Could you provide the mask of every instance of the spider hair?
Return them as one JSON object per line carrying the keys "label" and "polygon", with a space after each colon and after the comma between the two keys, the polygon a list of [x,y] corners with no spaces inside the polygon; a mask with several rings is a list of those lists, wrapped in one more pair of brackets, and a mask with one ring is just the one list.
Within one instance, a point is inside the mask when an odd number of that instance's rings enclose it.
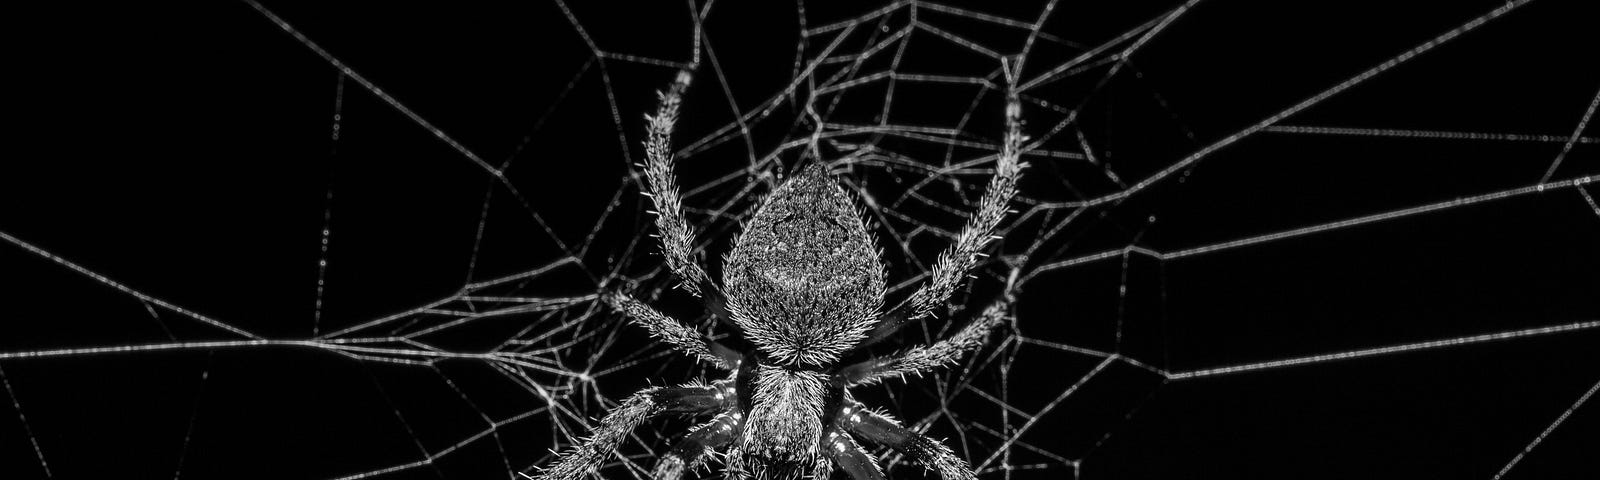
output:
{"label": "spider hair", "polygon": [[883,472],[855,439],[859,437],[896,450],[949,480],[974,479],[970,467],[944,444],[905,428],[886,414],[869,410],[851,397],[846,388],[927,371],[953,362],[982,346],[989,333],[1006,322],[1013,285],[1008,281],[1007,294],[954,334],[935,343],[849,365],[836,365],[843,358],[854,358],[907,323],[925,318],[951,295],[977,263],[1016,192],[1022,165],[1021,103],[1014,91],[1007,94],[1006,131],[997,159],[995,171],[973,215],[950,247],[937,258],[927,283],[890,311],[881,313],[887,280],[876,239],[863,220],[863,211],[813,157],[762,200],[727,253],[720,287],[696,261],[693,229],[686,219],[672,171],[674,163],[670,141],[685,91],[692,79],[691,67],[680,72],[668,89],[659,92],[657,113],[648,115],[643,187],[656,208],[656,224],[667,269],[723,323],[732,326],[748,345],[739,352],[621,292],[603,295],[604,302],[674,349],[733,374],[723,380],[640,390],[611,410],[589,434],[539,475],[539,480],[576,480],[594,469],[640,424],[660,414],[716,415],[711,421],[696,427],[659,459],[652,473],[657,480],[676,480],[722,448],[729,477],[765,479],[825,478],[836,465],[856,480],[883,480]]}

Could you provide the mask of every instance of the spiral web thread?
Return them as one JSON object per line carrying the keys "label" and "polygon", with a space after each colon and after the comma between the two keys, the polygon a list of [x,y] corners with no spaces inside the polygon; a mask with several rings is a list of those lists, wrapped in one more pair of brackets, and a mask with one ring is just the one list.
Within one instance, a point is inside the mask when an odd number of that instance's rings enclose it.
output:
{"label": "spiral web thread", "polygon": [[[601,83],[613,111],[621,110],[614,97],[650,93],[620,91],[607,71],[626,65],[654,66],[662,81],[684,65],[701,64],[701,75],[683,117],[728,108],[675,134],[681,164],[720,161],[735,167],[710,181],[682,184],[687,217],[697,225],[702,258],[715,262],[717,240],[728,237],[795,157],[820,146],[838,153],[830,166],[864,202],[891,266],[891,300],[903,298],[928,278],[932,251],[954,239],[994,163],[1004,97],[1011,87],[1023,98],[1028,176],[972,293],[957,295],[959,305],[915,326],[924,341],[952,331],[984,305],[1009,272],[1018,270],[1019,304],[1050,292],[1042,280],[1101,265],[1120,264],[1117,292],[1146,287],[1130,265],[1148,261],[1166,267],[1268,248],[1293,251],[1302,240],[1334,235],[1363,235],[1369,226],[1409,222],[1496,205],[1537,201],[1574,204],[1594,214],[1581,229],[1595,230],[1600,211],[1594,198],[1596,137],[1587,129],[1600,95],[1577,99],[1566,131],[1514,132],[1387,128],[1376,113],[1366,125],[1301,124],[1302,114],[1375,80],[1406,75],[1404,66],[1486,29],[1532,2],[1516,1],[1480,12],[1382,59],[1323,82],[1323,88],[1225,134],[1196,139],[1186,152],[1150,168],[1128,168],[1078,127],[1090,99],[1139,76],[1140,50],[1158,43],[1202,1],[1177,4],[1096,43],[1080,43],[1048,27],[1058,14],[1056,1],[1040,3],[1030,18],[994,14],[932,2],[898,1],[844,19],[811,19],[802,1],[799,42],[776,54],[794,55],[790,82],[751,105],[732,101],[739,79],[715,58],[724,40],[707,33],[679,58],[656,58],[600,48],[584,27],[607,19],[584,17],[555,1],[593,57],[573,77]],[[606,289],[628,286],[646,302],[675,294],[642,215],[648,201],[638,195],[641,173],[615,187],[612,203],[580,244],[565,244],[533,204],[523,212],[554,240],[555,260],[507,276],[468,279],[453,296],[419,300],[412,309],[294,338],[269,337],[142,290],[0,228],[0,241],[138,303],[160,322],[191,322],[212,327],[199,336],[106,344],[21,345],[0,342],[0,367],[66,361],[110,362],[159,352],[247,350],[264,362],[286,348],[331,352],[330,360],[430,371],[482,419],[473,434],[448,438],[415,438],[417,451],[396,453],[404,460],[324,473],[327,478],[380,478],[431,469],[441,476],[517,478],[542,466],[642,383],[612,381],[616,376],[664,373],[673,384],[703,372],[662,346],[622,351],[618,346],[647,334],[619,323],[601,299]],[[1398,362],[1439,352],[1547,337],[1593,335],[1600,318],[1520,318],[1492,331],[1437,333],[1418,339],[1318,348],[1234,363],[1189,366],[1123,347],[1124,313],[1111,318],[1075,318],[1071,321],[1115,326],[1116,340],[1107,349],[1054,333],[1041,325],[1062,320],[1018,312],[1013,327],[991,338],[988,347],[941,374],[866,390],[910,426],[939,434],[987,479],[1028,472],[1075,473],[1116,430],[1091,431],[1088,448],[1059,448],[1040,429],[1103,378],[1122,368],[1162,386],[1282,370],[1286,375],[1362,359]],[[1521,161],[1541,163],[1540,174],[1502,189],[1463,192],[1416,203],[1387,205],[1352,217],[1307,219],[1290,228],[1236,232],[1233,237],[1169,246],[1141,240],[1143,230],[1100,243],[1082,240],[1082,228],[1220,161],[1229,147],[1269,136],[1293,139],[1390,138],[1404,141],[1559,146],[1558,153]],[[503,165],[488,162],[381,88],[385,79],[369,77],[265,6],[248,0],[245,5],[280,29],[287,47],[309,49],[340,75],[339,96],[366,95],[386,104],[445,144],[490,180],[489,190],[527,204]],[[639,428],[601,472],[605,478],[647,477],[653,462],[684,426],[655,423]],[[51,392],[23,390],[4,383],[22,430],[44,474],[59,470],[28,403]],[[1049,391],[1022,406],[1011,400],[1039,383],[1012,373],[1023,358],[1082,363],[1066,381],[1047,382]],[[456,375],[475,375],[516,386],[522,411],[490,413],[474,404],[480,394],[458,384]],[[1556,417],[1545,419],[1522,452],[1508,452],[1497,478],[1509,472],[1600,387],[1596,382]],[[465,349],[444,339],[510,316],[527,325],[513,333],[496,332],[492,349]],[[618,148],[639,154],[643,110],[613,114]],[[901,67],[920,48],[971,58],[942,71]],[[444,466],[451,457],[486,448],[502,461],[463,475]],[[624,222],[633,232],[600,260],[593,248],[607,222]],[[558,273],[591,279],[595,285],[554,293],[525,286]],[[709,1],[686,18],[702,36],[702,23],[722,21]],[[890,473],[919,471],[894,454],[879,450]],[[750,132],[761,125],[788,125],[777,143]],[[945,116],[898,113],[926,108],[933,91]],[[1003,33],[981,39],[957,33],[974,24]],[[338,229],[323,229],[322,265],[340,261],[325,243]],[[1056,83],[1087,83],[1087,93],[1059,94]],[[457,360],[477,367],[468,373],[438,367]],[[1016,62],[1015,85],[1009,85],[1001,60]],[[517,429],[537,430],[534,440],[502,434]],[[412,422],[428,413],[400,411],[398,422]],[[477,222],[480,233],[494,221],[486,207]],[[1138,406],[1126,405],[1113,416],[1133,419]]]}

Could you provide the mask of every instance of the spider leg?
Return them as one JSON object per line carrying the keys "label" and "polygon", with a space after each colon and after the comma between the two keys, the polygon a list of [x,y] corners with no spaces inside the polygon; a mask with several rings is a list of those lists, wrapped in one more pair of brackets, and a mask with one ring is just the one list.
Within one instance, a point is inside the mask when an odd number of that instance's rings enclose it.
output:
{"label": "spider leg", "polygon": [[709,339],[695,330],[624,293],[614,292],[603,297],[606,303],[649,331],[652,335],[672,345],[678,350],[724,370],[732,370],[737,367],[742,356],[734,350]]}
{"label": "spider leg", "polygon": [[645,188],[655,207],[655,223],[660,235],[662,251],[667,265],[688,291],[706,300],[709,308],[715,311],[723,310],[723,303],[719,289],[695,258],[694,247],[695,233],[684,215],[680,194],[673,171],[675,160],[672,150],[671,138],[678,116],[683,94],[693,79],[691,67],[680,71],[674,81],[666,90],[658,92],[659,101],[657,113],[647,116],[646,162],[642,165],[645,176]]}
{"label": "spider leg", "polygon": [[733,405],[736,400],[725,395],[726,387],[718,385],[689,385],[673,388],[651,387],[636,392],[610,411],[592,431],[590,437],[562,455],[555,464],[542,470],[535,478],[539,480],[577,480],[595,468],[616,449],[624,438],[641,423],[661,413],[703,413],[726,409]]}
{"label": "spider leg", "polygon": [[1015,91],[1008,93],[1005,122],[1007,127],[996,162],[996,171],[987,186],[978,207],[960,233],[958,239],[939,256],[931,271],[931,279],[903,302],[881,317],[877,326],[856,348],[864,348],[884,339],[906,324],[927,317],[935,307],[948,300],[969,272],[976,266],[984,248],[994,237],[993,232],[1008,210],[1008,205],[1015,194],[1022,167],[1019,158],[1026,138],[1021,132],[1021,103]]}
{"label": "spider leg", "polygon": [[706,456],[712,451],[731,442],[743,424],[743,415],[736,411],[731,411],[719,415],[711,421],[696,428],[683,439],[676,443],[668,453],[657,462],[652,475],[655,480],[678,480],[686,470],[691,470],[703,464]]}
{"label": "spider leg", "polygon": [[854,480],[886,480],[885,476],[875,459],[866,453],[860,445],[849,435],[834,428],[827,435],[822,453]]}
{"label": "spider leg", "polygon": [[975,474],[967,464],[948,447],[937,441],[900,426],[894,419],[866,409],[858,402],[842,410],[838,422],[849,432],[898,451],[927,468],[935,471],[945,480],[969,480],[975,478]]}
{"label": "spider leg", "polygon": [[837,373],[837,379],[847,386],[852,386],[877,383],[888,378],[921,373],[938,367],[955,363],[968,353],[982,346],[990,332],[1005,323],[1010,306],[1014,298],[1008,295],[988,306],[969,324],[953,335],[930,345],[916,347],[894,355],[874,358],[845,367]]}

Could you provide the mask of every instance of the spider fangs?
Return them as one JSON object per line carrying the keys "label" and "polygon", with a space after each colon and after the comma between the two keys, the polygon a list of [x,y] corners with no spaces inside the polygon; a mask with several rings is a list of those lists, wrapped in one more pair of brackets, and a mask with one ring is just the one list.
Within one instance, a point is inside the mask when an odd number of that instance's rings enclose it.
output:
{"label": "spider fangs", "polygon": [[1003,139],[994,173],[976,210],[956,241],[935,261],[929,281],[899,305],[882,312],[886,278],[872,239],[844,190],[814,160],[777,188],[748,221],[727,258],[721,287],[694,261],[692,228],[685,219],[672,169],[670,142],[682,95],[692,79],[692,68],[683,70],[667,90],[659,93],[659,111],[648,119],[646,187],[658,213],[656,221],[667,266],[720,320],[754,346],[743,353],[723,345],[621,292],[606,295],[607,303],[676,349],[732,374],[720,381],[641,389],[610,411],[592,431],[592,435],[539,473],[540,480],[576,480],[594,469],[641,423],[664,412],[712,418],[696,427],[659,459],[653,471],[655,479],[674,480],[703,463],[710,452],[726,449],[726,469],[731,478],[826,478],[835,465],[855,480],[884,479],[883,471],[855,440],[861,438],[895,449],[948,479],[972,479],[975,473],[945,445],[901,426],[893,418],[858,404],[846,389],[929,370],[955,361],[983,344],[988,332],[1004,322],[1011,300],[1010,293],[984,309],[964,329],[938,342],[847,365],[837,363],[892,335],[901,326],[928,316],[933,308],[946,301],[977,262],[1013,197],[1021,167],[1020,103],[1015,94],[1008,95]]}

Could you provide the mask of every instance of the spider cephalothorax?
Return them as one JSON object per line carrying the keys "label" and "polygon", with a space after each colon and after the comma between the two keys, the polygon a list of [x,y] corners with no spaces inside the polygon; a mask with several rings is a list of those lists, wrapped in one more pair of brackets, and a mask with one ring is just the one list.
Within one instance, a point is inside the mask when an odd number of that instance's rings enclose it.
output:
{"label": "spider cephalothorax", "polygon": [[883,312],[885,274],[872,236],[848,195],[816,159],[804,164],[758,206],[727,256],[720,286],[694,261],[692,229],[685,219],[672,172],[670,138],[682,94],[693,77],[687,68],[661,96],[657,114],[650,116],[645,171],[647,194],[656,206],[665,262],[687,290],[703,299],[712,313],[752,346],[742,352],[723,345],[623,293],[607,293],[606,302],[672,346],[730,374],[720,381],[643,389],[612,409],[593,430],[593,435],[541,472],[540,479],[575,480],[598,466],[639,423],[666,412],[711,418],[691,431],[658,461],[653,475],[658,479],[675,480],[715,451],[724,450],[729,477],[767,479],[826,478],[835,466],[857,480],[883,479],[883,473],[855,438],[889,446],[949,479],[970,479],[975,473],[946,446],[905,428],[888,416],[866,408],[851,397],[847,388],[925,371],[952,362],[981,345],[988,332],[1003,323],[1011,298],[1009,294],[980,312],[966,327],[940,342],[854,363],[840,364],[842,358],[866,357],[866,348],[887,337],[908,322],[927,317],[933,308],[947,300],[976,261],[1005,212],[1020,174],[1020,103],[1015,95],[1007,95],[1006,131],[992,177],[979,205],[953,245],[936,260],[928,282],[895,307]]}

